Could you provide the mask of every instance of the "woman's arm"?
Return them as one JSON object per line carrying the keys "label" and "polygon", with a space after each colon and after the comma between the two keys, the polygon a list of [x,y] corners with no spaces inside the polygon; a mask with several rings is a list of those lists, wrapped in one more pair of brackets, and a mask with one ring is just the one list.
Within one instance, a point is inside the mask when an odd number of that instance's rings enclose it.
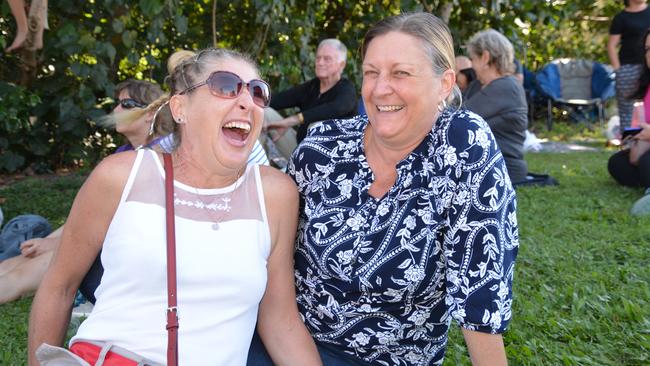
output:
{"label": "woman's arm", "polygon": [[43,343],[59,346],[63,343],[70,316],[70,311],[77,288],[99,252],[109,225],[118,205],[120,197],[136,153],[112,155],[101,163],[93,172],[77,194],[61,237],[61,243],[54,256],[33,301],[30,317],[28,348],[29,365],[38,365],[35,355],[36,349]]}
{"label": "woman's arm", "polygon": [[617,49],[620,42],[621,36],[620,34],[610,34],[608,39],[607,48],[608,56],[613,69],[616,70],[620,67],[620,61],[618,55],[618,51]]}
{"label": "woman's arm", "polygon": [[258,317],[258,331],[269,354],[276,365],[322,365],[314,342],[299,315],[296,300],[293,271],[294,242],[296,233],[298,212],[298,197],[296,187],[289,177],[272,168],[261,167],[264,184],[265,198],[272,238],[272,248],[267,265],[268,271],[268,280],[265,294],[261,302]]}
{"label": "woman's arm", "polygon": [[[454,147],[465,154],[465,160],[456,159],[460,165],[456,169],[463,171],[458,179],[458,189],[447,212],[449,226],[444,238],[446,257],[446,284],[448,310],[451,315],[461,325],[472,361],[474,365],[506,365],[506,360],[502,337],[497,335],[505,331],[512,317],[512,285],[515,261],[519,245],[519,238],[516,214],[516,194],[507,177],[507,169],[490,130],[481,124],[466,122],[460,118],[453,121],[449,141],[456,141]],[[479,184],[474,183],[476,175],[482,177]],[[465,137],[471,132],[476,138]]]}
{"label": "woman's arm", "polygon": [[650,151],[650,124],[645,123],[641,123],[640,126],[643,129],[637,135],[633,137],[632,144],[630,148],[629,160],[632,165],[638,165],[639,160],[646,152]]}
{"label": "woman's arm", "polygon": [[473,366],[500,366],[507,365],[507,359],[501,334],[491,334],[468,330],[463,328],[462,330],[472,363]]}

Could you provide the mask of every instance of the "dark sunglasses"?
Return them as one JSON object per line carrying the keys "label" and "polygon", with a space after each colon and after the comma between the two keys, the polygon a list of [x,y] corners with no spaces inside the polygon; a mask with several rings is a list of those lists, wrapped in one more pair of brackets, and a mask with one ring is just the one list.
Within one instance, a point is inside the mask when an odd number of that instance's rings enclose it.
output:
{"label": "dark sunglasses", "polygon": [[118,104],[122,106],[122,108],[127,109],[131,109],[136,107],[139,108],[143,108],[147,107],[147,104],[141,103],[133,99],[129,98],[125,98],[125,99],[118,100]]}
{"label": "dark sunglasses", "polygon": [[254,79],[247,83],[242,80],[239,76],[231,72],[225,71],[215,71],[208,77],[206,81],[199,83],[189,87],[180,93],[182,95],[188,93],[193,90],[204,85],[208,85],[210,92],[216,96],[230,99],[238,97],[242,92],[244,86],[246,86],[255,104],[263,108],[268,107],[270,103],[270,87],[264,80]]}

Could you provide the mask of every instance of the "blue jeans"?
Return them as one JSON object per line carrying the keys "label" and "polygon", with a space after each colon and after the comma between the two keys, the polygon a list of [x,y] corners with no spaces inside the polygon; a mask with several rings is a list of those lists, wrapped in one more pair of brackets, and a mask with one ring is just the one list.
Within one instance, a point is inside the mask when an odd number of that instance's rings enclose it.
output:
{"label": "blue jeans", "polygon": [[[324,366],[368,366],[369,364],[334,349],[328,346],[324,346],[316,343],[320,356]],[[254,333],[249,352],[247,366],[272,366],[274,365],[271,359],[262,343],[257,331]]]}

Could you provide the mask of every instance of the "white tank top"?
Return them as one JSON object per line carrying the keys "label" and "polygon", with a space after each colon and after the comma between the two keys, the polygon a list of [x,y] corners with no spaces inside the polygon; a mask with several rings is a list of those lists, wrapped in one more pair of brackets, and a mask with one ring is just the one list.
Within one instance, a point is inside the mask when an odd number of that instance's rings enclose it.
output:
{"label": "white tank top", "polygon": [[[245,173],[231,186],[219,189],[198,189],[174,181],[179,323],[179,364],[184,365],[245,365],[249,346],[256,322],[259,303],[264,293],[267,279],[267,261],[270,251],[270,238],[259,168],[254,165],[247,167]],[[71,344],[79,340],[107,341],[160,363],[166,363],[167,334],[165,313],[167,307],[164,187],[164,170],[158,155],[150,150],[140,150],[138,154],[103,244],[101,260],[105,270],[100,284],[95,293],[97,300],[93,311],[81,325]]]}

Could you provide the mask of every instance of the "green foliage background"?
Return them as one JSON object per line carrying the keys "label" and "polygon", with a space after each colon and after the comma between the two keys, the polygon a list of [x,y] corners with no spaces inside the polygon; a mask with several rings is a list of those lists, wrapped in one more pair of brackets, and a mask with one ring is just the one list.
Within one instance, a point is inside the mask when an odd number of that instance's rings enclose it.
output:
{"label": "green foliage background", "polygon": [[[245,0],[233,2],[206,0],[60,0],[49,2],[49,28],[45,33],[45,47],[38,52],[39,66],[35,75],[22,87],[15,85],[21,81],[21,59],[15,54],[4,54],[0,61],[0,171],[14,171],[30,166],[38,171],[65,166],[93,164],[121,141],[116,134],[98,127],[93,121],[110,110],[114,86],[117,82],[131,77],[164,81],[166,58],[178,48],[197,49],[213,45],[213,6],[217,5],[214,25],[217,45],[241,50],[254,55],[274,90],[281,90],[313,76],[313,55],[318,41],[330,37],[339,37],[350,49],[347,76],[360,86],[358,45],[368,27],[383,17],[405,11],[430,11],[439,15],[449,8],[449,22],[458,50],[462,53],[462,43],[478,30],[493,27],[505,33],[514,43],[520,60],[533,71],[551,59],[562,57],[581,57],[606,61],[605,43],[610,17],[622,8],[621,2],[616,0],[576,1],[544,0],[408,0],[398,1],[376,0]],[[0,6],[0,47],[4,48],[12,41],[16,26],[5,1]]]}

